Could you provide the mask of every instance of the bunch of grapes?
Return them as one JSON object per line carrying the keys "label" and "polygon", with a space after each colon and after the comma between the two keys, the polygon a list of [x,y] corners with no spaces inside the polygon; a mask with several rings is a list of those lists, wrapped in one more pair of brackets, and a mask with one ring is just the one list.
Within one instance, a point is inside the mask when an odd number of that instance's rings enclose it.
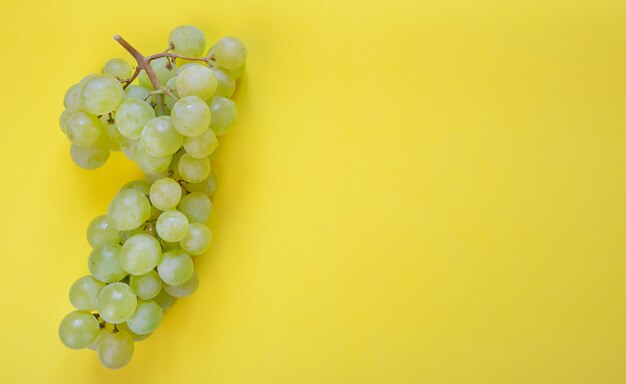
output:
{"label": "bunch of grapes", "polygon": [[237,38],[223,37],[205,54],[205,37],[197,27],[181,25],[170,33],[168,50],[151,56],[143,56],[119,35],[114,38],[138,61],[135,70],[123,59],[112,59],[105,64],[101,74],[91,74],[68,89],[64,101],[65,109],[60,120],[61,128],[71,142],[70,156],[81,168],[94,169],[104,165],[112,150],[120,150],[143,170],[147,179],[133,181],[122,187],[110,204],[108,214],[96,217],[87,228],[87,239],[93,249],[88,259],[89,275],[80,278],[70,287],[69,298],[75,309],[60,322],[59,335],[62,342],[71,349],[89,348],[96,351],[102,364],[111,369],[121,368],[131,361],[135,342],[145,339],[160,325],[165,310],[173,305],[178,298],[188,296],[197,290],[200,281],[192,259],[207,251],[212,241],[211,231],[205,224],[212,211],[211,197],[217,185],[211,171],[211,158],[218,145],[217,137],[226,134],[237,118],[236,106],[230,98],[235,91],[236,81],[245,70],[246,48]]}

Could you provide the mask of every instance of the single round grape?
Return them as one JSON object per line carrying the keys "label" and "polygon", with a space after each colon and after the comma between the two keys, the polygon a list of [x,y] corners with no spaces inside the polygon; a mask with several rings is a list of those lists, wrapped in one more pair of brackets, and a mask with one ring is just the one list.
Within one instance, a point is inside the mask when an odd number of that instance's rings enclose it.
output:
{"label": "single round grape", "polygon": [[191,192],[182,198],[177,208],[181,212],[188,218],[190,222],[205,223],[212,213],[212,204],[208,196],[200,192]]}
{"label": "single round grape", "polygon": [[153,333],[149,333],[140,335],[133,332],[128,326],[127,322],[117,324],[118,331],[119,330],[127,333],[132,337],[133,341],[137,342],[142,341],[148,338]]}
{"label": "single round grape", "polygon": [[89,244],[94,248],[96,248],[106,244],[118,244],[120,241],[119,231],[113,227],[107,215],[100,215],[93,219],[88,226],[87,231],[87,239]]}
{"label": "single round grape", "polygon": [[120,263],[125,271],[132,275],[144,275],[157,266],[162,254],[159,242],[152,236],[145,234],[137,234],[128,239],[123,245],[120,254]]}
{"label": "single round grape", "polygon": [[[172,77],[176,75],[176,71],[177,69],[176,65],[171,63],[168,57],[164,57],[151,61],[150,64],[154,71],[158,79],[161,84],[166,84],[168,80]],[[154,87],[146,73],[143,69],[138,76],[139,81],[139,85],[147,88],[152,90]]]}
{"label": "single round grape", "polygon": [[120,147],[121,150],[127,158],[134,161],[134,154],[136,149],[139,144],[139,140],[135,140],[127,139],[126,140]]}
{"label": "single round grape", "polygon": [[233,69],[238,68],[245,64],[247,53],[246,47],[244,45],[240,40],[234,37],[224,37],[217,42],[212,48],[212,53],[214,54],[215,60],[218,66],[227,69]]}
{"label": "single round grape", "polygon": [[204,100],[208,100],[215,93],[217,86],[217,79],[213,71],[209,68],[205,66],[190,66],[179,73],[177,76],[176,86],[178,94],[182,97],[191,96],[197,96]]}
{"label": "single round grape", "polygon": [[98,336],[99,324],[95,317],[91,313],[80,311],[73,311],[64,317],[60,324],[58,332],[59,337],[64,345],[72,349],[81,349],[90,345]]}
{"label": "single round grape", "polygon": [[140,85],[135,84],[131,84],[126,88],[125,92],[127,98],[137,98],[143,101],[149,102],[155,101],[155,97],[151,94],[151,90],[147,88]]}
{"label": "single round grape", "polygon": [[85,146],[93,144],[99,139],[102,133],[102,126],[97,117],[85,112],[75,112],[67,121],[66,126],[67,136],[71,143],[76,145]]}
{"label": "single round grape", "polygon": [[124,91],[119,81],[113,76],[103,74],[101,75],[96,75],[87,80],[84,84],[81,91],[81,97],[84,109],[90,113],[97,115],[102,115],[115,111],[124,98]]}
{"label": "single round grape", "polygon": [[164,253],[163,257],[157,268],[158,273],[164,283],[171,285],[179,285],[187,281],[191,276],[194,271],[193,262],[190,255],[180,249],[176,249]]}
{"label": "single round grape", "polygon": [[205,132],[209,127],[211,120],[211,112],[209,107],[203,100],[196,96],[189,96],[179,99],[174,105],[171,112],[171,121],[177,131],[185,136],[198,136]]}
{"label": "single round grape", "polygon": [[217,188],[217,181],[213,173],[211,173],[208,178],[198,183],[185,183],[184,185],[185,189],[189,192],[201,192],[210,197],[214,194]]}
{"label": "single round grape", "polygon": [[154,182],[150,188],[150,192],[149,194],[151,203],[158,209],[163,211],[173,209],[177,206],[181,199],[182,194],[182,190],[178,182],[171,178],[165,177]]}
{"label": "single round grape", "polygon": [[152,174],[157,173],[161,173],[167,170],[170,164],[172,159],[172,155],[160,157],[153,156],[147,152],[142,148],[142,145],[138,145],[134,151],[133,158],[136,163],[143,172]]}
{"label": "single round grape", "polygon": [[221,136],[227,133],[232,125],[237,121],[237,111],[235,103],[231,100],[220,96],[215,96],[210,99],[209,104],[211,111],[211,115],[210,128],[214,131],[217,136]]}
{"label": "single round grape", "polygon": [[91,274],[97,279],[105,283],[122,280],[127,274],[121,266],[119,256],[121,248],[120,244],[106,244],[93,250],[90,254],[88,260],[88,268]]}
{"label": "single round grape", "polygon": [[180,157],[178,165],[178,170],[182,179],[190,183],[196,183],[201,181],[205,179],[209,176],[211,170],[211,166],[210,161],[208,158],[197,159],[186,153]]}
{"label": "single round grape", "polygon": [[65,94],[64,99],[64,105],[67,110],[74,112],[80,111],[83,109],[82,100],[80,95],[82,86],[79,84],[75,84],[70,87]]}
{"label": "single round grape", "polygon": [[106,368],[113,369],[118,369],[127,365],[132,359],[134,352],[134,342],[132,336],[122,330],[114,333],[105,333],[99,338],[97,346],[97,353],[100,361]]}
{"label": "single round grape", "polygon": [[105,164],[110,155],[110,150],[105,140],[98,140],[97,142],[91,145],[81,146],[72,144],[70,148],[70,155],[75,164],[84,169],[91,170],[98,168]]}
{"label": "single round grape", "polygon": [[99,293],[96,299],[96,308],[101,317],[106,321],[111,323],[116,324],[126,321],[134,314],[137,306],[137,297],[127,283],[115,282],[103,288]]}
{"label": "single round grape", "polygon": [[169,41],[174,47],[173,52],[182,56],[195,57],[201,57],[206,47],[206,41],[202,31],[194,26],[188,25],[180,26],[172,30],[169,36]]}
{"label": "single round grape", "polygon": [[216,77],[217,81],[217,86],[214,96],[221,96],[228,98],[232,96],[235,90],[236,86],[236,82],[234,76],[227,70],[220,68],[214,68],[213,71]]}
{"label": "single round grape", "polygon": [[163,310],[157,303],[151,300],[146,301],[142,300],[138,300],[137,309],[131,318],[126,321],[128,326],[135,334],[147,334],[153,332],[161,323],[163,316]]}
{"label": "single round grape", "polygon": [[209,248],[212,242],[212,234],[210,230],[206,225],[199,223],[191,223],[188,229],[187,236],[180,241],[181,248],[192,256],[198,256],[204,254]]}
{"label": "single round grape", "polygon": [[135,180],[125,184],[125,185],[121,187],[119,191],[122,191],[130,189],[134,189],[139,191],[143,194],[147,196],[149,193],[151,186],[149,182],[145,180]]}
{"label": "single round grape", "polygon": [[168,309],[173,306],[176,302],[177,298],[170,295],[162,289],[153,299],[157,304],[159,304],[164,311]]}
{"label": "single round grape", "polygon": [[167,210],[162,213],[157,220],[157,224],[156,227],[159,237],[168,242],[177,242],[186,236],[188,228],[189,222],[186,216],[181,212],[174,210]]}
{"label": "single round grape", "polygon": [[144,127],[149,121],[155,117],[154,109],[146,102],[140,99],[131,97],[123,101],[116,112],[116,122],[120,133],[129,139],[139,139]]}
{"label": "single round grape", "polygon": [[187,153],[191,156],[195,158],[203,158],[208,156],[215,151],[218,146],[218,141],[216,136],[213,130],[209,129],[203,133],[198,136],[192,137],[185,137],[183,144]]}
{"label": "single round grape", "polygon": [[163,288],[166,292],[172,296],[177,298],[189,296],[197,290],[199,286],[199,280],[198,273],[194,270],[193,274],[187,281],[182,284],[174,286],[165,284]]}
{"label": "single round grape", "polygon": [[129,282],[130,286],[138,297],[145,300],[152,299],[158,294],[162,287],[162,281],[155,270],[151,270],[151,271],[143,275],[131,275]]}
{"label": "single round grape", "polygon": [[150,203],[147,197],[140,191],[133,189],[128,189],[119,192],[114,198],[109,206],[108,215],[113,227],[120,231],[125,230],[131,230],[137,228],[149,218],[151,212]]}
{"label": "single round grape", "polygon": [[[176,87],[176,77],[172,77],[166,84],[166,88],[168,88],[172,94],[178,98],[179,95],[178,95]],[[170,112],[172,108],[176,101],[175,99],[167,95],[164,96],[165,102],[166,107]]]}
{"label": "single round grape", "polygon": [[84,276],[73,283],[69,292],[69,298],[71,303],[76,309],[81,310],[90,311],[95,310],[96,306],[95,305],[96,298],[99,292],[106,284],[102,283],[91,276]]}
{"label": "single round grape", "polygon": [[161,117],[156,117],[147,123],[142,132],[141,139],[142,145],[144,150],[153,156],[162,157],[172,155],[177,152],[183,143],[183,136],[173,127],[170,116],[159,116]]}
{"label": "single round grape", "polygon": [[113,121],[108,121],[108,115],[103,115],[100,119],[101,124],[103,128],[104,137],[111,151],[120,151],[127,139],[121,134],[117,128],[117,124]]}
{"label": "single round grape", "polygon": [[117,78],[121,80],[125,80],[131,77],[132,73],[132,67],[128,62],[123,59],[119,58],[113,58],[106,62],[101,71],[102,73],[110,75]]}
{"label": "single round grape", "polygon": [[60,127],[62,132],[66,135],[67,135],[67,122],[69,118],[75,113],[66,109],[62,113],[59,118],[59,125]]}

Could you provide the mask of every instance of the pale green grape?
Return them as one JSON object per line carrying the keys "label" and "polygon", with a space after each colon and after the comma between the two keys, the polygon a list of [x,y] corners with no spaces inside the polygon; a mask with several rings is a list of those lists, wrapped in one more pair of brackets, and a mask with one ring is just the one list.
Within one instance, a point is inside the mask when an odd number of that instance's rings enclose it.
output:
{"label": "pale green grape", "polygon": [[126,88],[125,92],[127,98],[137,98],[144,101],[149,102],[147,103],[155,102],[155,97],[151,94],[151,90],[147,88],[140,85],[135,84],[131,84]]}
{"label": "pale green grape", "polygon": [[117,130],[117,125],[114,121],[110,121],[108,115],[103,115],[100,119],[103,130],[104,136],[109,146],[110,150],[116,151],[120,151],[127,139]]}
{"label": "pale green grape", "polygon": [[173,127],[170,116],[160,116],[149,121],[144,128],[142,132],[141,139],[142,145],[144,150],[153,156],[160,157],[171,155],[177,152],[183,143],[183,136]]}
{"label": "pale green grape", "polygon": [[[178,94],[176,88],[176,81],[177,77],[173,77],[167,82],[166,86],[174,96],[178,97]],[[166,107],[171,111],[176,101],[174,99],[167,95],[164,96]]]}
{"label": "pale green grape", "polygon": [[211,69],[205,66],[191,66],[178,73],[176,84],[178,94],[182,97],[191,96],[197,96],[204,100],[208,100],[215,93],[217,86],[217,78]]}
{"label": "pale green grape", "polygon": [[198,183],[185,183],[184,186],[187,191],[192,192],[201,192],[205,194],[210,197],[214,194],[217,188],[217,182],[215,176],[211,173],[208,178]]}
{"label": "pale green grape", "polygon": [[147,234],[136,234],[124,243],[120,252],[120,263],[125,271],[132,275],[144,275],[157,266],[162,254],[159,242],[153,237]]}
{"label": "pale green grape", "polygon": [[244,65],[241,66],[237,68],[228,70],[228,71],[236,81],[237,80],[245,73],[246,66],[245,62]]}
{"label": "pale green grape", "polygon": [[204,52],[206,45],[206,41],[202,31],[195,27],[190,25],[183,25],[185,26],[180,26],[172,30],[169,36],[169,41],[174,47],[173,52],[182,56],[195,57],[200,57]]}
{"label": "pale green grape", "polygon": [[142,341],[148,338],[153,333],[149,333],[140,335],[133,332],[128,326],[127,322],[122,323],[118,324],[117,325],[118,330],[128,333],[132,338],[132,339],[136,342]]}
{"label": "pale green grape", "polygon": [[118,244],[120,241],[119,231],[114,228],[107,215],[100,215],[93,219],[88,226],[87,231],[87,239],[89,244],[94,248],[96,248],[106,244]]}
{"label": "pale green grape", "polygon": [[132,73],[132,67],[128,62],[123,59],[119,58],[113,58],[106,62],[102,69],[102,73],[110,75],[117,78],[121,80],[125,80],[131,77]]}
{"label": "pale green grape", "polygon": [[[153,69],[158,79],[161,84],[166,84],[168,80],[172,77],[176,75],[176,71],[177,69],[176,65],[171,63],[167,57],[163,57],[152,61],[150,64]],[[150,80],[145,71],[142,70],[138,77],[140,85],[149,89],[154,89],[154,87]]]}
{"label": "pale green grape", "polygon": [[133,275],[130,277],[129,284],[137,296],[142,299],[146,300],[154,298],[159,292],[162,286],[162,281],[155,270],[151,270],[151,271],[143,275]]}
{"label": "pale green grape", "polygon": [[154,301],[161,306],[163,310],[166,310],[173,306],[176,302],[177,298],[170,295],[162,289],[153,299],[153,301]]}
{"label": "pale green grape", "polygon": [[217,81],[217,87],[215,92],[215,96],[231,97],[235,90],[236,86],[236,82],[234,76],[227,70],[220,68],[214,68],[213,71],[216,77]]}
{"label": "pale green grape", "polygon": [[60,324],[58,332],[59,337],[64,345],[72,349],[81,349],[90,345],[98,336],[99,324],[95,317],[91,314],[87,312],[77,311],[73,311],[64,317]]}
{"label": "pale green grape", "polygon": [[168,242],[178,242],[186,236],[188,228],[189,221],[183,213],[175,210],[167,210],[162,213],[157,220],[157,224],[156,227],[159,237]]}
{"label": "pale green grape", "polygon": [[172,156],[167,156],[159,157],[153,156],[147,152],[142,148],[142,145],[138,145],[134,150],[133,159],[139,167],[144,173],[150,173],[152,174],[165,172],[168,168],[172,160]]}
{"label": "pale green grape", "polygon": [[126,141],[125,142],[121,144],[120,148],[121,150],[127,158],[134,161],[135,151],[135,150],[139,144],[140,144],[138,139],[136,140],[126,139]]}
{"label": "pale green grape", "polygon": [[121,231],[135,229],[145,222],[149,217],[151,212],[150,203],[147,197],[141,192],[135,189],[128,189],[119,192],[112,201],[109,207],[108,216],[114,228]]}
{"label": "pale green grape", "polygon": [[164,283],[171,285],[179,285],[187,281],[191,276],[194,270],[193,263],[190,255],[180,249],[176,249],[164,253],[161,261],[157,267],[157,270]]}
{"label": "pale green grape", "polygon": [[209,176],[211,170],[211,166],[209,158],[196,159],[186,153],[180,157],[178,164],[178,170],[182,179],[188,182],[192,183],[196,183],[201,181],[205,179]]}
{"label": "pale green grape", "polygon": [[81,97],[83,106],[86,111],[95,115],[103,115],[113,111],[118,107],[124,98],[124,91],[119,81],[115,77],[104,74],[102,75],[95,75],[86,81],[81,90]]}
{"label": "pale green grape", "polygon": [[72,144],[70,148],[70,155],[75,164],[84,169],[92,170],[104,165],[110,156],[110,151],[106,140],[98,140],[97,142],[91,145],[81,146]]}
{"label": "pale green grape", "polygon": [[83,112],[76,112],[66,121],[66,134],[72,144],[83,146],[95,144],[94,143],[99,139],[102,134],[102,125],[96,116]]}
{"label": "pale green grape", "polygon": [[209,127],[211,120],[211,112],[209,107],[203,100],[196,96],[189,96],[179,99],[174,105],[171,112],[171,121],[177,131],[185,136],[198,136],[205,132]]}
{"label": "pale green grape", "polygon": [[165,284],[163,288],[166,292],[172,296],[179,298],[188,296],[194,293],[198,289],[199,285],[199,280],[198,273],[194,270],[193,274],[187,281],[182,284],[174,286]]}
{"label": "pale green grape", "polygon": [[218,66],[227,69],[235,69],[244,65],[246,60],[247,52],[246,48],[240,40],[234,37],[224,37],[217,42],[211,49]]}
{"label": "pale green grape", "polygon": [[162,243],[162,244],[164,251],[169,251],[175,249],[181,249],[180,244],[177,242],[168,242],[163,240]]}
{"label": "pale green grape", "polygon": [[59,125],[61,129],[62,132],[67,135],[67,122],[69,119],[74,113],[74,112],[68,110],[64,110],[60,116],[59,119]]}
{"label": "pale green grape", "polygon": [[121,187],[119,191],[127,190],[130,189],[134,189],[139,191],[143,194],[147,196],[148,196],[151,186],[149,182],[145,180],[135,180],[125,184],[125,185]]}
{"label": "pale green grape", "polygon": [[163,316],[163,310],[157,303],[151,300],[143,301],[145,300],[139,300],[137,304],[137,309],[131,318],[126,321],[128,326],[135,334],[147,334],[153,332],[161,323]]}
{"label": "pale green grape", "polygon": [[214,131],[217,136],[221,136],[227,133],[232,125],[237,121],[237,111],[235,103],[230,99],[219,96],[215,96],[210,99],[209,104],[211,111],[211,115],[210,128]]}
{"label": "pale green grape", "polygon": [[79,84],[75,84],[70,87],[67,91],[64,97],[64,105],[67,110],[74,112],[81,111],[83,108],[81,97],[80,95],[82,86]]}
{"label": "pale green grape", "polygon": [[127,283],[114,282],[101,289],[96,299],[96,308],[101,317],[106,321],[111,323],[116,324],[126,321],[134,314],[137,306],[137,297]]}
{"label": "pale green grape", "polygon": [[191,62],[181,65],[177,70],[177,74],[190,67],[197,66],[201,66],[202,64],[198,62]]}
{"label": "pale green grape", "polygon": [[97,345],[99,340],[104,334],[109,333],[114,329],[114,325],[109,323],[104,322],[101,324],[105,326],[104,327],[100,327],[98,334],[95,340],[87,347],[89,350],[96,351],[97,349]]}
{"label": "pale green grape", "polygon": [[120,244],[106,244],[93,250],[90,254],[88,260],[88,268],[90,273],[97,279],[102,282],[107,283],[123,279],[127,274],[123,269],[121,265],[119,256],[121,248]]}
{"label": "pale green grape", "polygon": [[149,194],[151,203],[158,209],[163,211],[173,209],[177,206],[181,199],[182,194],[182,190],[178,182],[173,179],[165,177],[167,178],[162,178],[154,182],[150,188],[150,194]]}
{"label": "pale green grape", "polygon": [[71,303],[76,309],[81,310],[90,311],[95,310],[96,306],[95,304],[96,298],[99,292],[106,284],[102,283],[91,276],[84,276],[73,283],[69,292],[69,299]]}
{"label": "pale green grape", "polygon": [[132,230],[124,231],[120,231],[120,236],[121,242],[122,244],[135,235],[143,233],[147,233],[148,232],[144,229],[144,225],[139,227]]}
{"label": "pale green grape", "polygon": [[113,369],[118,369],[127,365],[132,359],[134,352],[134,344],[132,336],[128,333],[123,331],[112,333],[105,333],[99,337],[97,348],[97,352],[99,360],[106,368]]}
{"label": "pale green grape", "polygon": [[155,117],[154,109],[146,102],[137,98],[127,98],[119,107],[116,112],[116,123],[121,134],[128,138],[133,140],[141,138],[141,133],[144,127],[149,121]]}
{"label": "pale green grape", "polygon": [[204,193],[198,192],[192,192],[182,198],[177,209],[181,212],[186,215],[190,222],[206,223],[212,212],[212,204],[209,198]]}
{"label": "pale green grape", "polygon": [[184,137],[184,146],[187,153],[191,156],[195,158],[203,158],[208,156],[215,151],[218,146],[218,141],[216,136],[213,130],[209,129],[203,133],[198,136],[192,137]]}
{"label": "pale green grape", "polygon": [[199,223],[191,223],[188,229],[187,236],[180,241],[181,248],[193,256],[198,256],[204,254],[210,246],[212,242],[212,234],[210,230],[206,225]]}
{"label": "pale green grape", "polygon": [[146,180],[147,181],[151,184],[160,179],[165,177],[169,177],[169,170],[164,172],[155,174],[148,174],[144,173],[144,176]]}

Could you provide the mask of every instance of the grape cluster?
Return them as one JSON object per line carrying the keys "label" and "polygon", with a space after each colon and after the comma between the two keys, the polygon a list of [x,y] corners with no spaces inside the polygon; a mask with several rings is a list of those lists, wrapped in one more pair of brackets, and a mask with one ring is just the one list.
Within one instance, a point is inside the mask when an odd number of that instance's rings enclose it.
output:
{"label": "grape cluster", "polygon": [[[134,351],[134,342],[147,338],[161,323],[164,310],[172,306],[178,298],[188,296],[197,290],[199,283],[198,273],[194,268],[194,258],[206,252],[212,241],[212,234],[206,223],[212,211],[211,197],[216,187],[210,159],[218,145],[217,137],[226,134],[237,118],[235,104],[230,98],[245,67],[246,49],[238,39],[230,37],[222,38],[203,56],[206,42],[203,33],[193,25],[174,28],[169,37],[169,49],[162,53],[145,58],[120,37],[115,37],[138,61],[135,71],[129,63],[121,59],[112,59],[105,64],[101,74],[89,75],[66,92],[64,103],[66,108],[61,117],[61,128],[70,141],[72,160],[82,168],[91,169],[103,166],[112,150],[121,150],[144,171],[147,180],[136,180],[124,185],[110,203],[107,215],[98,216],[88,226],[87,239],[93,249],[88,258],[89,275],[80,278],[70,287],[69,298],[75,309],[61,321],[58,334],[63,344],[72,349],[88,348],[96,351],[101,362],[106,368],[117,369],[129,364]],[[176,62],[182,60],[190,61],[179,67]]]}

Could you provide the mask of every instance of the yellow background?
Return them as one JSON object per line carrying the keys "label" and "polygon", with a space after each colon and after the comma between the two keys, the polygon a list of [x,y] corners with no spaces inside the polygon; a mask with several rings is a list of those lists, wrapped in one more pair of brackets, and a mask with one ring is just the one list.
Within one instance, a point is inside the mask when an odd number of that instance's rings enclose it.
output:
{"label": "yellow background", "polygon": [[[397,0],[129,1],[4,1],[0,18],[2,91],[1,150],[2,177],[0,347],[0,381],[10,383],[625,383],[626,374],[626,2],[602,0],[446,1]],[[186,22],[200,26],[211,42],[224,35],[238,35],[249,47],[248,69],[236,96],[241,120],[222,143],[214,166],[219,182],[211,225],[216,239],[212,250],[197,262],[202,282],[199,291],[170,310],[155,335],[137,345],[133,362],[122,371],[106,371],[92,352],[67,350],[57,339],[58,322],[71,308],[66,294],[73,280],[87,273],[88,246],[84,234],[90,219],[104,212],[118,188],[141,173],[118,152],[99,171],[83,171],[71,163],[68,143],[56,124],[66,88],[114,57],[130,57],[110,38],[118,32],[147,55],[164,48],[170,28]]]}

